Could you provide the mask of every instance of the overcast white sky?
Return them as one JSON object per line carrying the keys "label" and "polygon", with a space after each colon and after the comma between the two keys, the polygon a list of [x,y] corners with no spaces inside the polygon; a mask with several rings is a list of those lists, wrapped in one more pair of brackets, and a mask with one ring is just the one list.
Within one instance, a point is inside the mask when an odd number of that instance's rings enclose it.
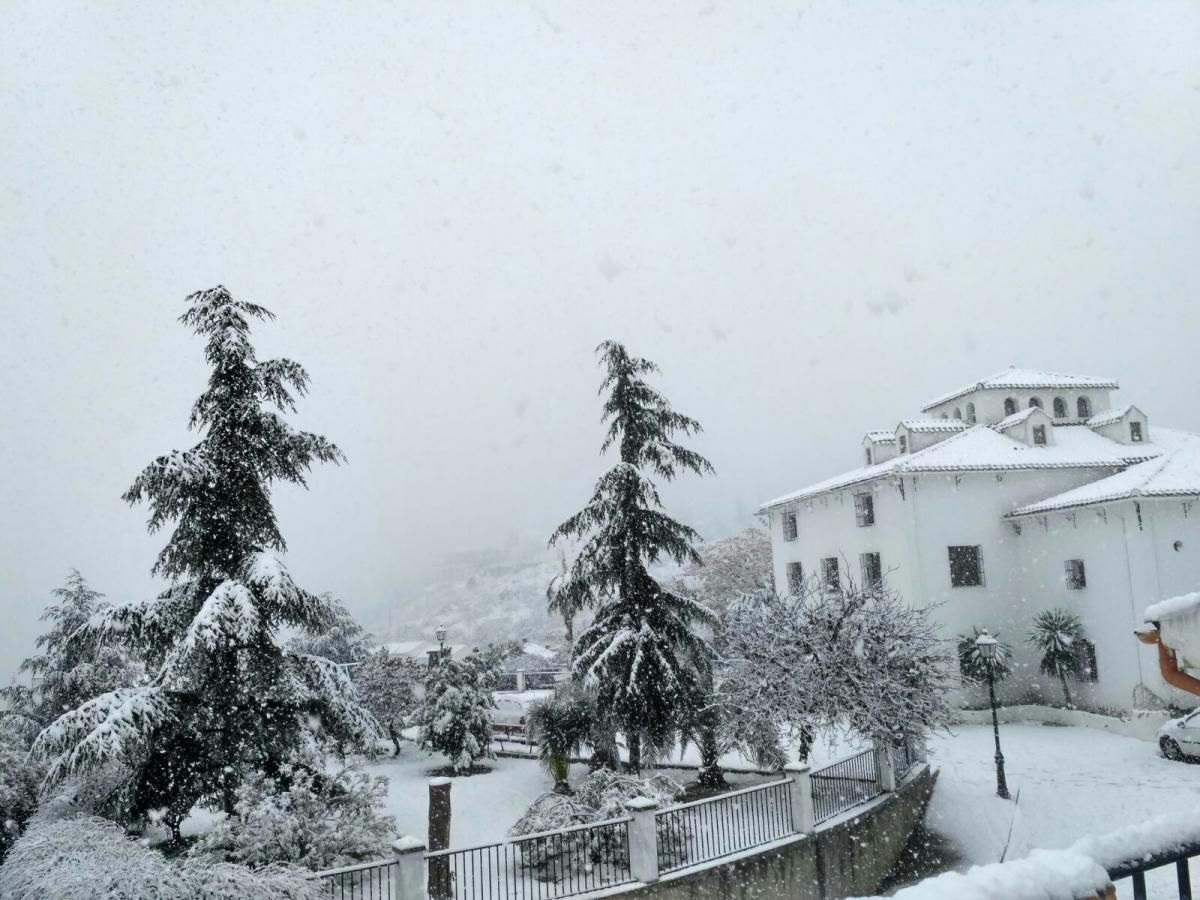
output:
{"label": "overcast white sky", "polygon": [[698,3],[124,4],[6,3],[0,10],[0,281],[4,284],[0,355],[4,425],[0,451],[0,679],[26,654],[48,594],[74,565],[114,599],[152,591],[149,569],[164,537],[144,534],[145,510],[125,508],[118,496],[153,455],[192,443],[183,426],[205,376],[201,344],[174,321],[188,292],[222,283],[280,316],[258,332],[261,355],[287,354],[308,366],[314,386],[297,422],[339,442],[350,465],[316,471],[310,491],[277,495],[293,570],[314,590],[334,590],[358,610],[375,608],[422,578],[447,549],[544,535],[584,501],[601,466],[593,345],[614,336],[663,365],[661,386],[680,409],[701,419],[716,478],[684,480],[667,494],[675,513],[715,530],[746,522],[758,502],[857,463],[860,433],[917,411],[922,400],[1011,364],[1115,376],[1155,423],[1200,429],[1196,340],[1200,323],[1200,6],[1193,2]]}

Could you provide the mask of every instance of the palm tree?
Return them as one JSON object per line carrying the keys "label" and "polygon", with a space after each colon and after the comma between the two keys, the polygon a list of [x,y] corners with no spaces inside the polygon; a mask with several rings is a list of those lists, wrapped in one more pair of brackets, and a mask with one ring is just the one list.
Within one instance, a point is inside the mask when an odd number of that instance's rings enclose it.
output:
{"label": "palm tree", "polygon": [[588,743],[592,721],[591,706],[586,697],[569,689],[537,703],[531,708],[528,719],[530,730],[537,738],[539,757],[555,780],[554,791],[561,794],[570,794],[568,780],[571,757],[579,755],[584,745]]}
{"label": "palm tree", "polygon": [[[960,673],[964,682],[975,684],[987,684],[989,663],[980,655],[976,641],[983,632],[973,625],[971,634],[962,634],[958,636],[957,650]],[[992,668],[992,676],[997,683],[1011,674],[1012,649],[1008,644],[1001,642],[996,645],[995,657],[990,664]]]}
{"label": "palm tree", "polygon": [[1041,653],[1040,670],[1043,674],[1059,677],[1067,707],[1074,708],[1067,682],[1067,676],[1077,677],[1081,675],[1081,659],[1080,650],[1082,643],[1086,639],[1083,626],[1078,616],[1063,609],[1051,609],[1037,614],[1027,641]]}

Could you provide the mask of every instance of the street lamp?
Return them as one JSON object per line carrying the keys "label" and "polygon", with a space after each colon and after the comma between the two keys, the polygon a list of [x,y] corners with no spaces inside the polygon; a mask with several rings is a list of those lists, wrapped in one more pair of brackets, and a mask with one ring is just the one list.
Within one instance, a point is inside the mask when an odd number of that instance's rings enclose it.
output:
{"label": "street lamp", "polygon": [[975,642],[975,646],[980,658],[984,661],[987,672],[990,705],[992,714],[995,744],[995,760],[997,772],[997,795],[1008,800],[1010,796],[1007,788],[1004,765],[1004,757],[1001,751],[998,723],[997,708],[994,686],[994,673],[996,656],[999,643],[986,629],[981,631]]}
{"label": "street lamp", "polygon": [[445,659],[445,648],[444,643],[448,633],[445,625],[439,625],[435,630],[435,636],[439,643],[439,660]]}

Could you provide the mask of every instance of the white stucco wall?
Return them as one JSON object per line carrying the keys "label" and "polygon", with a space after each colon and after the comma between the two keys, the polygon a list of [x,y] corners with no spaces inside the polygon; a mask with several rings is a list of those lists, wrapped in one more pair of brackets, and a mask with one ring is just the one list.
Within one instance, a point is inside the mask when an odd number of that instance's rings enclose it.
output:
{"label": "white stucco wall", "polygon": [[1093,389],[1077,390],[1020,390],[988,389],[977,391],[932,407],[923,414],[929,417],[938,418],[944,413],[949,417],[953,417],[955,408],[959,408],[965,419],[967,402],[974,402],[976,409],[976,419],[978,423],[993,424],[1005,418],[1004,399],[1010,396],[1017,401],[1017,411],[1028,408],[1030,399],[1036,397],[1041,400],[1043,409],[1053,416],[1053,398],[1062,397],[1067,403],[1067,417],[1055,421],[1064,422],[1077,422],[1077,400],[1079,396],[1087,396],[1091,405],[1091,416],[1111,408],[1110,391]]}

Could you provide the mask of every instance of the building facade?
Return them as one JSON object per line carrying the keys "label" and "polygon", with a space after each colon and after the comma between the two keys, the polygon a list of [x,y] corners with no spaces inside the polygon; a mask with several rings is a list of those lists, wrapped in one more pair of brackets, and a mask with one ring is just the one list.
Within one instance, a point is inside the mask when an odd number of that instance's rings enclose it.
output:
{"label": "building facade", "polygon": [[1006,699],[1062,699],[1058,683],[1038,674],[1036,653],[1025,642],[1034,617],[1043,610],[1062,607],[1080,616],[1090,643],[1080,649],[1088,674],[1070,687],[1076,700],[1090,706],[1125,710],[1167,703],[1191,706],[1197,700],[1167,685],[1159,673],[1156,652],[1133,638],[1148,604],[1200,588],[1200,470],[1200,436],[1155,426],[1136,405],[1113,406],[1114,379],[1009,369],[927,403],[919,416],[900,420],[893,429],[865,434],[858,468],[765,503],[760,511],[769,518],[776,584],[785,592],[806,584],[828,592],[881,579],[914,606],[931,607],[948,641],[985,627],[1014,649],[1014,674],[1000,688]]}

